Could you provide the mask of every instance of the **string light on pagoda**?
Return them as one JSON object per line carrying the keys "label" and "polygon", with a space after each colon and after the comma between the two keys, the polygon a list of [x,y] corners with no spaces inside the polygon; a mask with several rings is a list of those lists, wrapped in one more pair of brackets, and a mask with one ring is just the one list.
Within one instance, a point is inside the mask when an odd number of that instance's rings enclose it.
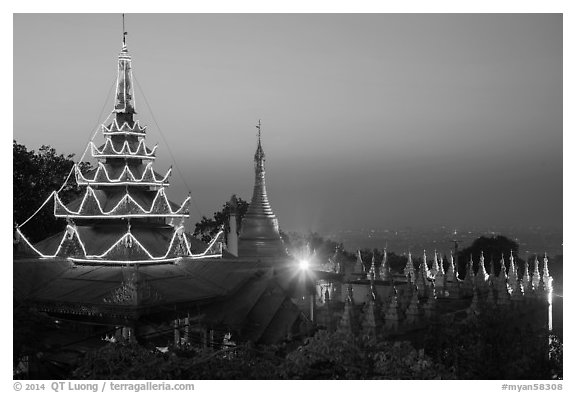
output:
{"label": "string light on pagoda", "polygon": [[[105,166],[101,161],[99,163],[93,179],[86,178],[77,165],[75,169],[76,180],[79,185],[97,185],[101,186],[112,185],[152,185],[150,186],[168,185],[167,179],[171,176],[172,166],[169,169],[166,174],[162,179],[158,179],[153,171],[151,162],[147,164],[139,180],[136,177],[130,169],[128,165],[125,165],[119,176],[115,179],[111,179]],[[143,180],[147,177],[151,177],[153,181],[148,183]],[[105,177],[107,181],[97,181],[101,176]]]}
{"label": "string light on pagoda", "polygon": [[[147,128],[147,126],[141,126],[138,119],[135,121],[133,127],[126,121],[120,126],[115,117],[109,127],[104,124],[101,125],[102,129],[102,133],[106,136],[111,135],[118,135],[120,134],[125,135],[146,136],[145,131]],[[135,131],[137,129],[140,131]]]}
{"label": "string light on pagoda", "polygon": [[[109,137],[100,151],[93,142],[90,142],[91,151],[93,158],[106,158],[111,157],[115,158],[120,157],[124,157],[141,159],[152,160],[156,159],[155,152],[158,146],[156,144],[148,154],[144,138],[140,140],[135,151],[131,151],[128,141],[124,141],[122,147],[118,152],[114,146]],[[142,150],[144,154],[140,153]]]}
{"label": "string light on pagoda", "polygon": [[[64,217],[75,216],[85,218],[126,218],[147,217],[190,216],[186,209],[191,199],[190,195],[186,198],[179,209],[174,212],[168,200],[163,187],[158,190],[152,202],[149,211],[144,208],[128,193],[108,212],[104,211],[99,200],[94,193],[93,188],[87,185],[87,190],[78,210],[74,212],[64,205],[58,195],[54,195],[55,202],[54,209],[54,215],[57,217]],[[90,197],[95,202],[100,213],[99,215],[85,215],[81,214],[82,210]],[[138,209],[141,213],[129,214],[117,214],[117,211],[123,208],[130,211],[130,204]],[[169,213],[153,213],[159,206],[161,197],[168,209]],[[68,214],[57,213],[59,208],[65,210]]]}
{"label": "string light on pagoda", "polygon": [[[164,255],[155,257],[145,248],[131,232],[129,227],[127,232],[103,253],[98,255],[88,255],[86,249],[85,245],[82,241],[76,228],[68,224],[56,252],[52,255],[43,253],[32,245],[21,232],[18,227],[16,230],[27,245],[42,258],[53,258],[57,257],[66,241],[76,237],[83,251],[84,258],[68,257],[67,259],[76,262],[95,262],[112,263],[135,264],[150,262],[168,262],[176,260],[178,258],[167,258],[172,250],[179,231],[184,231],[183,227],[176,229],[173,234],[167,251]],[[127,246],[131,247],[136,246],[144,252],[151,260],[126,261],[112,260],[105,260],[106,256],[112,252],[117,247],[121,245]],[[184,236],[184,240],[188,257],[193,259],[206,258],[221,258],[221,253],[214,253],[210,254],[218,240],[225,231],[221,230],[217,234],[212,240],[204,252],[197,254],[193,254],[186,236]]]}

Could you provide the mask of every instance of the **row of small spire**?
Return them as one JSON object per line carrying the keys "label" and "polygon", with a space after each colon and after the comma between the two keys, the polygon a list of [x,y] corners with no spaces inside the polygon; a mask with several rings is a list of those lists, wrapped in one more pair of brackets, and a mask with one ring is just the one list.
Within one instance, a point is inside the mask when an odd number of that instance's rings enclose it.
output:
{"label": "row of small spire", "polygon": [[[377,280],[389,280],[392,274],[388,263],[386,250],[383,251],[383,257],[379,268],[376,264],[376,256],[373,252],[370,268],[366,272],[366,265],[363,260],[360,250],[357,250],[356,263],[354,267],[354,273]],[[459,279],[457,269],[454,262],[454,257],[451,252],[448,261],[448,269],[444,270],[444,259],[434,250],[434,257],[432,261],[432,266],[428,267],[426,251],[424,249],[423,256],[423,261],[420,266],[425,273],[426,279],[435,279],[436,277],[445,275],[451,278]],[[483,277],[485,281],[486,279],[496,277],[493,260],[490,265],[490,273],[488,274],[486,270],[483,251],[481,251],[476,274],[474,275],[472,254],[466,266],[466,272],[465,277],[469,275]],[[504,271],[504,274],[513,275],[516,279],[520,279],[518,269],[516,266],[512,250],[509,259],[509,268],[507,274],[503,253],[500,262],[500,272]],[[404,275],[413,281],[416,276],[416,270],[412,258],[411,252],[409,252],[407,262],[403,271]],[[533,265],[533,274],[538,282],[540,276],[538,255],[536,255]],[[543,275],[550,278],[547,255],[545,252],[543,260]],[[524,278],[529,278],[529,269],[527,260],[524,271]]]}

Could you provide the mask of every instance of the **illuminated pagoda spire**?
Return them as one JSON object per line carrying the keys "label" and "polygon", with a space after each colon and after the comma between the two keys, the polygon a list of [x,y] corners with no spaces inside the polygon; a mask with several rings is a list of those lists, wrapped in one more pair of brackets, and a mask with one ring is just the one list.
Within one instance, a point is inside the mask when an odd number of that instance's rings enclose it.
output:
{"label": "illuminated pagoda spire", "polygon": [[411,283],[414,283],[416,279],[415,276],[415,270],[412,259],[411,253],[409,250],[407,263],[404,269],[404,275],[408,278]]}
{"label": "illuminated pagoda spire", "polygon": [[484,255],[482,250],[480,256],[478,265],[478,269],[475,276],[474,275],[475,284],[479,287],[477,288],[483,290],[486,283],[489,277],[489,276],[485,268],[485,260]]}
{"label": "illuminated pagoda spire", "polygon": [[448,270],[446,274],[448,276],[448,280],[451,281],[458,282],[457,271],[454,264],[454,258],[453,253],[451,250],[449,261]]}
{"label": "illuminated pagoda spire", "polygon": [[388,261],[387,254],[387,250],[386,247],[383,251],[383,259],[380,267],[379,276],[381,280],[386,281],[390,280],[392,276],[391,270]]}
{"label": "illuminated pagoda spire", "polygon": [[543,267],[542,278],[543,278],[546,291],[551,291],[552,289],[553,278],[550,275],[548,265],[548,260],[547,253],[545,253],[544,256],[543,263]]}
{"label": "illuminated pagoda spire", "polygon": [[369,279],[373,280],[375,279],[377,275],[376,268],[376,250],[374,250],[372,254],[371,265],[368,275],[369,275]]}
{"label": "illuminated pagoda spire", "polygon": [[83,196],[66,204],[54,192],[54,217],[67,219],[68,224],[64,232],[44,240],[31,247],[42,257],[65,258],[77,263],[98,264],[118,264],[123,265],[153,263],[173,263],[185,257],[221,256],[220,252],[213,249],[216,240],[207,248],[198,249],[198,243],[185,233],[183,222],[189,215],[188,207],[190,196],[180,205],[169,201],[166,194],[171,169],[163,176],[154,171],[153,164],[156,157],[156,147],[151,149],[146,144],[146,128],[134,120],[135,106],[131,58],[126,43],[126,32],[123,28],[122,48],[118,58],[116,89],[111,123],[101,125],[104,143],[98,146],[91,141],[89,145],[92,156],[98,163],[95,167],[84,172],[78,164],[74,169],[77,184],[85,190]]}
{"label": "illuminated pagoda spire", "polygon": [[540,274],[539,269],[539,265],[538,256],[536,255],[534,262],[534,266],[533,273],[531,279],[533,288],[537,289],[539,285],[541,277]]}
{"label": "illuminated pagoda spire", "polygon": [[267,196],[265,182],[265,156],[261,141],[261,122],[259,121],[256,127],[258,131],[257,149],[254,156],[255,170],[255,180],[252,199],[249,207],[242,221],[241,229],[239,239],[239,257],[273,257],[286,255],[285,247],[279,233],[278,221],[272,210]]}
{"label": "illuminated pagoda spire", "polygon": [[421,270],[423,269],[426,278],[430,278],[431,277],[431,273],[428,267],[427,262],[426,250],[423,250],[423,258],[422,263],[420,267],[420,271]]}
{"label": "illuminated pagoda spire", "polygon": [[437,252],[438,251],[434,250],[434,255],[432,267],[430,270],[430,271],[432,278],[435,278],[438,273],[440,270],[438,262],[438,257]]}
{"label": "illuminated pagoda spire", "polygon": [[356,257],[356,262],[354,266],[354,271],[353,269],[354,274],[361,275],[364,273],[364,265],[361,254],[360,250],[357,250]]}

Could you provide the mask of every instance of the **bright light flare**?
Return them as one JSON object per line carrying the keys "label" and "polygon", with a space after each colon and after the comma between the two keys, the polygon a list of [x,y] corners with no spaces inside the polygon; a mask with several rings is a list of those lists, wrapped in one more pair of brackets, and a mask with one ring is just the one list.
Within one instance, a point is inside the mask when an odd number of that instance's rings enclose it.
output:
{"label": "bright light flare", "polygon": [[308,270],[309,268],[309,261],[306,259],[303,259],[299,260],[299,266],[301,270]]}

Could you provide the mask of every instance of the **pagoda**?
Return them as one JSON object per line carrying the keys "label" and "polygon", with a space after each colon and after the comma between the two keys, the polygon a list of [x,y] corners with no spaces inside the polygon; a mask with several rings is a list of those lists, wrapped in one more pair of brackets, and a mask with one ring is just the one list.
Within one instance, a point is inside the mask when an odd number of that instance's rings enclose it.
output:
{"label": "pagoda", "polygon": [[[274,272],[276,267],[251,257],[241,259],[222,249],[222,230],[207,244],[185,232],[184,220],[189,217],[189,196],[180,206],[167,199],[170,171],[161,175],[153,169],[157,149],[146,145],[146,129],[136,119],[131,58],[124,37],[119,57],[114,108],[101,126],[104,142],[98,145],[90,142],[89,150],[98,165],[86,171],[78,165],[72,168],[76,181],[83,191],[82,196],[68,204],[62,201],[55,190],[40,208],[53,199],[55,217],[67,220],[66,229],[33,245],[18,226],[16,230],[13,282],[14,299],[20,309],[38,312],[47,318],[43,331],[47,332],[48,343],[64,341],[64,347],[101,337],[90,344],[96,347],[117,339],[162,345],[172,341],[176,345],[193,345],[196,349],[219,348],[226,334],[233,334],[235,342],[277,343],[288,334],[299,334],[303,316]],[[263,183],[257,186],[253,206],[244,222],[244,241],[259,242],[263,239],[255,235],[265,234],[264,245],[282,245],[276,220],[268,204]],[[263,179],[263,152],[259,141],[257,168]],[[247,228],[260,228],[263,221],[267,231],[247,232]],[[276,237],[269,240],[269,228]]]}
{"label": "pagoda", "polygon": [[141,126],[134,118],[136,114],[131,59],[126,44],[125,32],[119,57],[114,107],[110,124],[101,124],[101,130],[105,140],[99,147],[92,140],[89,145],[92,157],[97,161],[96,167],[84,172],[78,164],[73,169],[77,184],[84,189],[83,196],[67,204],[63,203],[57,192],[53,193],[55,217],[68,220],[65,231],[32,245],[22,236],[28,246],[41,258],[64,258],[79,264],[108,264],[127,265],[173,263],[187,257],[192,258],[221,257],[221,250],[215,243],[217,236],[208,247],[202,250],[194,249],[193,244],[199,243],[185,233],[184,220],[189,217],[190,196],[180,205],[169,201],[166,194],[169,183],[171,168],[162,176],[153,169],[157,146],[150,148],[146,143],[146,126]]}
{"label": "pagoda", "polygon": [[257,149],[254,156],[255,178],[253,193],[250,205],[242,220],[240,234],[238,240],[238,257],[281,257],[286,256],[286,251],[282,240],[279,233],[278,221],[272,209],[268,200],[265,183],[265,155],[261,141],[261,124],[259,120],[257,127],[258,133]]}

